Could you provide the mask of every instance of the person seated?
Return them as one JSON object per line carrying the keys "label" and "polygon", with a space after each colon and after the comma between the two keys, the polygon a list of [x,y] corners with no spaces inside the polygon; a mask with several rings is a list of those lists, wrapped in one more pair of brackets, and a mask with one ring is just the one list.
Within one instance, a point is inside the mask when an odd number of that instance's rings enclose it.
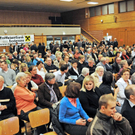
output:
{"label": "person seated", "polygon": [[77,82],[81,84],[81,87],[83,82],[83,81],[85,77],[89,75],[89,69],[85,67],[82,69],[82,70],[80,75],[77,80],[74,80]]}
{"label": "person seated", "polygon": [[112,72],[114,73],[118,73],[121,67],[120,62],[121,62],[121,58],[119,57],[117,57],[116,60],[112,65]]}
{"label": "person seated", "polygon": [[55,76],[56,81],[60,87],[61,86],[64,85],[67,80],[68,82],[67,78],[65,81],[66,75],[66,74],[68,71],[68,63],[67,65],[65,61],[62,61],[59,63],[60,67],[59,66],[60,69],[52,74],[56,75]]}
{"label": "person seated", "polygon": [[103,78],[103,82],[101,84],[98,89],[99,92],[98,95],[101,96],[105,94],[111,94],[113,97],[114,95],[114,97],[117,101],[117,93],[119,92],[119,88],[113,89],[111,86],[111,85],[113,82],[113,74],[109,71],[105,71],[107,72],[104,72]]}
{"label": "person seated", "polygon": [[108,135],[109,132],[109,135],[117,135],[115,134],[122,135],[132,135],[132,129],[127,119],[123,117],[122,116],[120,113],[116,113],[116,108],[115,110],[116,104],[116,100],[113,96],[106,94],[102,96],[101,96],[99,100],[99,110],[96,115],[93,121],[89,126],[87,130],[86,135]]}
{"label": "person seated", "polygon": [[37,56],[39,55],[35,53],[33,56],[34,56],[33,64],[36,66],[37,62],[40,61],[44,62],[43,59],[42,59]]}
{"label": "person seated", "polygon": [[74,58],[78,60],[80,55],[82,54],[80,54],[78,49],[75,49],[75,51]]}
{"label": "person seated", "polygon": [[55,60],[53,62],[54,65],[59,68],[59,63],[62,59],[61,55],[57,55]]}
{"label": "person seated", "polygon": [[4,79],[1,75],[0,78],[0,121],[11,117],[15,116],[15,111],[16,107],[15,100],[14,96],[11,90],[12,89],[10,89],[6,87],[4,87]]}
{"label": "person seated", "polygon": [[15,71],[9,68],[8,67],[8,63],[7,65],[6,61],[2,61],[1,64],[2,71],[1,69],[0,74],[2,77],[3,75],[4,81],[4,86],[13,86],[11,85],[15,84],[15,79],[16,75]]}
{"label": "person seated", "polygon": [[98,55],[98,59],[97,63],[98,63],[102,60],[100,59],[104,56],[101,54]]}
{"label": "person seated", "polygon": [[43,78],[39,75],[37,74],[37,70],[36,66],[33,66],[29,67],[28,71],[30,72],[32,76],[31,80],[35,82],[38,86],[44,82]]}
{"label": "person seated", "polygon": [[93,77],[91,76],[86,76],[83,81],[83,83],[80,94],[79,99],[82,106],[84,110],[85,110],[89,117],[90,117],[94,118],[96,114],[98,106],[98,103],[99,97],[95,90],[95,86]]}
{"label": "person seated", "polygon": [[72,60],[71,63],[72,66],[69,70],[69,74],[72,75],[77,76],[78,78],[79,74],[79,69],[77,68],[78,62],[76,59]]}
{"label": "person seated", "polygon": [[123,70],[124,69],[128,69],[128,65],[127,60],[123,60],[120,62],[121,68],[118,73],[117,80],[121,78],[121,74]]}
{"label": "person seated", "polygon": [[109,48],[109,57],[114,57],[114,55],[113,48]]}
{"label": "person seated", "polygon": [[125,92],[126,100],[125,98],[123,106],[121,112],[121,113],[129,122],[133,130],[133,135],[135,134],[135,119],[134,115],[135,113],[135,107],[134,109],[135,105],[135,97],[134,99],[135,93],[135,85],[128,85],[125,89],[124,94]]}
{"label": "person seated", "polygon": [[126,60],[130,58],[128,57],[130,56],[126,55],[126,51],[124,50],[123,49],[121,59],[124,60]]}
{"label": "person seated", "polygon": [[64,62],[65,60],[66,64],[70,65],[69,66],[68,68],[70,69],[71,67],[71,63],[69,61],[69,56],[65,56],[64,58]]}
{"label": "person seated", "polygon": [[39,106],[42,108],[53,108],[58,101],[62,99],[62,94],[60,92],[58,85],[55,81],[55,75],[52,73],[47,73],[45,76],[45,82],[41,84],[38,88],[38,94],[39,102]]}
{"label": "person seated", "polygon": [[79,74],[80,74],[83,68],[86,67],[87,63],[85,61],[85,56],[84,55],[80,55],[79,58],[78,64],[77,68],[79,69]]}
{"label": "person seated", "polygon": [[94,63],[94,59],[93,58],[89,58],[88,61],[88,65],[85,67],[89,68],[89,75],[90,75],[95,72],[96,65],[95,67]]}
{"label": "person seated", "polygon": [[26,63],[21,63],[19,67],[19,71],[21,72],[25,72],[28,71],[28,67]]}
{"label": "person seated", "polygon": [[117,95],[117,98],[120,104],[121,104],[121,108],[120,106],[117,111],[119,111],[120,112],[123,105],[124,101],[126,97],[124,93],[124,89],[129,85],[132,84],[131,80],[129,79],[130,75],[130,71],[127,69],[123,69],[121,73],[121,77],[116,83],[117,87],[118,85],[119,91]]}
{"label": "person seated", "polygon": [[88,123],[92,121],[93,119],[89,117],[83,109],[80,102],[78,97],[79,97],[80,90],[81,86],[79,83],[75,82],[70,82],[72,83],[68,84],[65,93],[65,97],[61,100],[59,108],[59,121],[63,123],[64,128],[67,133],[71,135],[85,135],[88,125]]}
{"label": "person seated", "polygon": [[97,68],[96,66],[95,72],[90,75],[94,78],[95,86],[96,87],[100,87],[98,86],[102,83],[102,79],[104,72],[104,70],[103,66],[98,66]]}
{"label": "person seated", "polygon": [[112,72],[112,67],[109,63],[110,60],[109,57],[106,57],[106,61],[105,68],[106,66],[106,71],[108,71]]}
{"label": "person seated", "polygon": [[13,53],[13,58],[19,60],[20,59],[19,56],[16,51]]}
{"label": "person seated", "polygon": [[106,71],[106,65],[105,67],[106,62],[106,58],[104,57],[102,57],[100,61],[96,66],[101,66],[105,69],[103,70]]}
{"label": "person seated", "polygon": [[32,61],[30,56],[27,56],[26,59],[26,63],[28,67],[29,69],[29,67],[34,65]]}
{"label": "person seated", "polygon": [[91,56],[92,54],[92,58],[93,58],[95,63],[97,63],[98,59],[97,57],[96,50],[94,47],[92,50]]}
{"label": "person seated", "polygon": [[45,69],[46,69],[48,73],[52,73],[56,72],[59,68],[52,64],[52,61],[50,57],[47,57],[46,62]]}
{"label": "person seated", "polygon": [[135,70],[132,65],[133,65],[133,63],[132,59],[128,59],[127,61],[128,65],[128,69],[130,70],[130,75],[132,75],[135,71]]}
{"label": "person seated", "polygon": [[[22,72],[21,72],[17,74],[16,79],[17,85],[14,91],[14,96],[16,101],[16,105],[18,117],[22,120],[30,121],[29,120],[28,114],[33,111],[39,110],[39,109],[35,103],[34,104],[34,100],[36,96],[36,94],[25,87],[26,85],[26,74]],[[46,130],[45,126],[41,126],[37,128],[37,130],[38,134],[43,133],[47,132],[46,131]]]}
{"label": "person seated", "polygon": [[87,64],[88,61],[88,57],[89,59],[92,55],[91,54],[92,50],[93,49],[89,48],[86,50],[85,57],[85,61]]}
{"label": "person seated", "polygon": [[47,70],[45,69],[42,61],[38,61],[36,66],[37,70],[37,74],[40,75],[44,80],[45,77],[46,72],[47,74]]}

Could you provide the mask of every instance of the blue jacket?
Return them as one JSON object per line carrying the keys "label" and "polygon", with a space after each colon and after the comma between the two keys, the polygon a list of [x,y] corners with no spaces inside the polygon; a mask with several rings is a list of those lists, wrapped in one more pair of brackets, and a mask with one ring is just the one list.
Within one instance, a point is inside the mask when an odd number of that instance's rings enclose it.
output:
{"label": "blue jacket", "polygon": [[81,118],[85,118],[84,119],[88,120],[89,117],[83,109],[80,102],[78,98],[76,99],[77,105],[77,107],[74,107],[70,102],[67,97],[63,97],[63,98],[60,103],[59,116],[59,121],[63,123],[72,124],[76,124],[76,120],[77,120]]}

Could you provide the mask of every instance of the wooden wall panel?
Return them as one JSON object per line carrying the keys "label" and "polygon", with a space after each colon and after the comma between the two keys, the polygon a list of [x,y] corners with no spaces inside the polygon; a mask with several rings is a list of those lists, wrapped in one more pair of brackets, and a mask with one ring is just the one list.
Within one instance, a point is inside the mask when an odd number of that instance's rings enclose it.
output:
{"label": "wooden wall panel", "polygon": [[49,16],[55,16],[60,17],[60,13],[43,12],[38,12],[22,11],[12,11],[0,10],[0,24],[51,24],[51,20],[49,20]]}

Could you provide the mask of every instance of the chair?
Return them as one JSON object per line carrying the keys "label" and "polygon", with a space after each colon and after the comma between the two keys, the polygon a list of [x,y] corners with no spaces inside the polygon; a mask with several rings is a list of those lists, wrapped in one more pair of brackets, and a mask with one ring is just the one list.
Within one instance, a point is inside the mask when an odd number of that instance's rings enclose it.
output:
{"label": "chair", "polygon": [[61,93],[63,97],[65,96],[64,92],[65,92],[67,86],[63,86],[59,87]]}
{"label": "chair", "polygon": [[18,117],[13,117],[0,121],[0,126],[2,129],[2,134],[0,135],[13,135],[19,132],[19,121]]}
{"label": "chair", "polygon": [[113,75],[115,79],[115,83],[117,81],[118,73],[114,74]]}
{"label": "chair", "polygon": [[12,87],[13,86],[8,86],[6,87],[11,89]]}
{"label": "chair", "polygon": [[[28,113],[30,114],[28,115],[31,126],[33,128],[39,127],[39,126],[47,124],[50,122],[50,112],[48,108],[44,109],[43,109],[31,112],[32,113]],[[50,132],[43,134],[46,135],[50,135],[48,134],[53,135],[58,135],[54,132]]]}

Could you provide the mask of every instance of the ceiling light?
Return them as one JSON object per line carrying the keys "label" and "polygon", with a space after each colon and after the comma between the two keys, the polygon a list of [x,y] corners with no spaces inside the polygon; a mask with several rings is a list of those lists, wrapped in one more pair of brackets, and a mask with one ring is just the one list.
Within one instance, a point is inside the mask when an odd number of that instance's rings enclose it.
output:
{"label": "ceiling light", "polygon": [[89,2],[86,4],[98,4],[98,2]]}
{"label": "ceiling light", "polygon": [[59,1],[70,2],[74,0],[72,0],[61,0]]}

